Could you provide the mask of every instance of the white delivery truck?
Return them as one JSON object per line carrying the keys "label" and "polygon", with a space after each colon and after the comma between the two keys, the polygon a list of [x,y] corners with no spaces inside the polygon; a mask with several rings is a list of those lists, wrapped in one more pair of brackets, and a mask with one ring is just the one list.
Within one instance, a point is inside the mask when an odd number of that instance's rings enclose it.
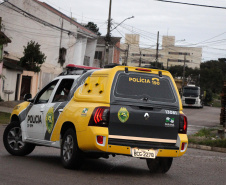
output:
{"label": "white delivery truck", "polygon": [[182,97],[182,101],[183,107],[194,107],[203,108],[203,95],[201,93],[200,87],[193,85],[188,85],[183,88]]}

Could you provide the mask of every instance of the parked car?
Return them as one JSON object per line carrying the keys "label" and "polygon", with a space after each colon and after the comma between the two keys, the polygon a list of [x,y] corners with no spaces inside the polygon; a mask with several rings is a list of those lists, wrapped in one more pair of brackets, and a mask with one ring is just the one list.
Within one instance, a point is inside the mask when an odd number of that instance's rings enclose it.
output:
{"label": "parked car", "polygon": [[179,157],[185,154],[188,144],[187,133],[187,118],[182,111],[182,105],[180,97],[174,81],[171,75],[168,71],[136,67],[121,66],[105,69],[86,69],[74,70],[73,65],[70,65],[67,72],[63,73],[52,81],[37,94],[34,98],[30,99],[30,95],[25,96],[26,101],[15,107],[11,116],[11,121],[4,131],[4,145],[9,154],[21,156],[30,154],[34,149],[36,145],[47,146],[61,149],[61,159],[62,163],[65,168],[80,168],[85,158],[88,157],[96,158],[103,157],[108,158],[109,155],[124,155],[144,159],[146,159],[148,167],[151,172],[155,172],[166,173],[170,168],[174,157]]}

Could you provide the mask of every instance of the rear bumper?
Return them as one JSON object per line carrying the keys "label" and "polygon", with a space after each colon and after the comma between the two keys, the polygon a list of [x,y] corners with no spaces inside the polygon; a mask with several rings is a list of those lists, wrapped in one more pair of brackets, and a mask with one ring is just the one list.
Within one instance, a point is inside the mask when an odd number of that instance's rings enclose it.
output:
{"label": "rear bumper", "polygon": [[[135,146],[131,146],[131,144],[127,146],[123,145],[125,144],[120,144],[120,142],[116,143],[112,144],[114,143],[109,144],[108,132],[108,128],[98,127],[88,127],[86,131],[78,132],[77,131],[78,145],[79,147],[82,151],[87,152],[99,152],[115,154],[130,155],[132,155],[132,148],[135,147],[142,149],[146,149],[147,147],[141,146],[143,145]],[[186,152],[188,144],[188,139],[186,134],[178,134],[176,145],[173,146],[160,144],[158,146],[156,143],[148,149],[155,149],[157,152],[157,157],[178,157],[182,156]],[[103,144],[99,144],[97,141],[97,136],[102,136],[104,137]],[[181,150],[182,143],[186,143],[184,145],[184,150]]]}

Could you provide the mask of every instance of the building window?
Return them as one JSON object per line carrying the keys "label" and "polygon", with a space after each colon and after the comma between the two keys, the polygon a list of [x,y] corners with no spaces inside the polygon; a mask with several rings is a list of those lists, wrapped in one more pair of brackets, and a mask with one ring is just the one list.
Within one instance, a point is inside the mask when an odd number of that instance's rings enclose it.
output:
{"label": "building window", "polygon": [[135,60],[131,60],[131,63],[138,63],[140,61]]}
{"label": "building window", "polygon": [[190,53],[182,52],[168,52],[168,54],[177,55],[190,55]]}
{"label": "building window", "polygon": [[[156,55],[154,54],[144,54],[132,53],[132,56],[137,56],[150,57],[156,57]],[[158,54],[158,57],[161,57],[161,54]]]}
{"label": "building window", "polygon": [[132,53],[132,56],[140,56],[140,54],[134,53]]}
{"label": "building window", "polygon": [[95,59],[97,59],[101,60],[102,58],[102,51],[96,51],[95,54]]}
{"label": "building window", "polygon": [[[168,62],[180,62],[180,63],[184,62],[184,60],[178,59],[167,59]],[[190,62],[190,60],[185,60],[186,63]]]}

